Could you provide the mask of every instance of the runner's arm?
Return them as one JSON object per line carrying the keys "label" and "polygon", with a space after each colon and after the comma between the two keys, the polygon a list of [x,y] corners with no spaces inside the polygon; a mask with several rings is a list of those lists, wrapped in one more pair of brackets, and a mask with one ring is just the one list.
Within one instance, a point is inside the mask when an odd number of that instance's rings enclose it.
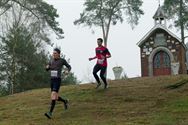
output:
{"label": "runner's arm", "polygon": [[49,72],[50,68],[51,63],[49,62],[46,66],[45,68],[47,72],[48,70]]}
{"label": "runner's arm", "polygon": [[64,64],[67,68],[70,73],[71,67],[65,59],[64,58],[64,62],[63,66]]}
{"label": "runner's arm", "polygon": [[89,58],[89,62],[90,61],[97,58],[97,56],[91,58]]}
{"label": "runner's arm", "polygon": [[111,56],[111,54],[107,55],[106,54],[106,58],[110,58]]}
{"label": "runner's arm", "polygon": [[111,57],[111,54],[108,49],[104,50],[106,51],[106,56],[104,57],[109,58]]}

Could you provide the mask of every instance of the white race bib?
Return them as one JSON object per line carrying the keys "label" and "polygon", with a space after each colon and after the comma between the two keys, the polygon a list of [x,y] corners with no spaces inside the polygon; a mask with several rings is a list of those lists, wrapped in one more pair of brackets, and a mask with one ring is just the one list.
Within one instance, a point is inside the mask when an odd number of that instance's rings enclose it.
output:
{"label": "white race bib", "polygon": [[98,59],[98,64],[103,64],[104,60],[105,59]]}
{"label": "white race bib", "polygon": [[58,75],[58,71],[52,70],[51,73],[51,77],[57,77]]}

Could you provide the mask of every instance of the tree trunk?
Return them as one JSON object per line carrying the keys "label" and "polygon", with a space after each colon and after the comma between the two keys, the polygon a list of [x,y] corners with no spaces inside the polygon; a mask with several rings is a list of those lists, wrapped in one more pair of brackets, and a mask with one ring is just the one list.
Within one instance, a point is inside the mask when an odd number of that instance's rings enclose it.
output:
{"label": "tree trunk", "polygon": [[11,82],[11,94],[14,94],[14,87],[16,76],[15,78],[16,74],[16,70],[15,59],[15,50],[16,42],[13,47],[13,51],[12,64],[12,71],[11,75],[12,73],[11,77],[12,75]]}
{"label": "tree trunk", "polygon": [[183,15],[183,0],[180,0],[180,9],[179,18],[180,22],[181,36],[182,42],[184,45],[184,28]]}
{"label": "tree trunk", "polygon": [[[183,12],[183,0],[180,0],[180,5],[179,18],[180,22],[181,36],[182,44],[186,45],[185,44],[184,30]],[[181,51],[181,55],[182,55],[181,61],[182,59],[181,63],[181,67],[180,67],[183,74],[184,72],[183,73],[184,69],[183,65],[185,64],[186,60],[186,53],[182,53],[182,49]]]}

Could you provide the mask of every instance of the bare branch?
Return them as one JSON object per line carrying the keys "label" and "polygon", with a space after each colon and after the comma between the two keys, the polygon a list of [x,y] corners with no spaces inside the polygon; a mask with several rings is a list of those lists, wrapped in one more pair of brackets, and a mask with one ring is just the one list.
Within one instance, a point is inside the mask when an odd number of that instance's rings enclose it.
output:
{"label": "bare branch", "polygon": [[24,5],[18,1],[14,0],[11,0],[18,4],[22,7],[26,9],[30,12],[39,20],[41,18],[35,14],[32,10],[32,9],[29,8]]}
{"label": "bare branch", "polygon": [[[4,10],[0,15],[0,16],[4,14],[5,12],[11,8],[11,6],[10,6]],[[0,7],[4,7],[7,3],[8,5],[8,2],[11,0],[7,0],[4,4],[0,5]]]}
{"label": "bare branch", "polygon": [[7,11],[12,7],[10,7],[6,9],[1,13],[0,12],[0,16],[1,16]]}

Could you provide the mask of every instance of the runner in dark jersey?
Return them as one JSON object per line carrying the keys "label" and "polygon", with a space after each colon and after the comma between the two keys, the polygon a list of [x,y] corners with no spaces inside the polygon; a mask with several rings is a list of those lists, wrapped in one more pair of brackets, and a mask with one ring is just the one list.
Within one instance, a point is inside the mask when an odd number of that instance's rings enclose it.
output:
{"label": "runner in dark jersey", "polygon": [[52,113],[56,104],[56,101],[60,101],[64,103],[64,106],[66,110],[68,107],[68,100],[66,99],[61,98],[63,97],[58,96],[59,89],[61,84],[61,74],[63,66],[64,64],[67,68],[68,70],[67,74],[71,69],[71,66],[69,65],[65,59],[61,58],[60,57],[60,50],[56,48],[55,48],[53,52],[53,61],[52,59],[46,67],[46,70],[49,71],[50,71],[51,77],[51,104],[50,111],[46,113],[45,112],[45,116],[49,118],[50,120],[52,116]]}
{"label": "runner in dark jersey", "polygon": [[98,71],[100,71],[100,77],[102,80],[104,84],[104,89],[108,88],[108,86],[106,78],[107,62],[107,58],[110,58],[111,56],[111,55],[107,48],[102,45],[103,41],[103,39],[102,38],[98,38],[97,41],[98,46],[95,50],[96,54],[96,56],[92,58],[89,58],[89,62],[90,61],[97,58],[97,62],[93,69],[93,74],[98,84],[96,88],[98,88],[101,84],[100,80],[97,74]]}

